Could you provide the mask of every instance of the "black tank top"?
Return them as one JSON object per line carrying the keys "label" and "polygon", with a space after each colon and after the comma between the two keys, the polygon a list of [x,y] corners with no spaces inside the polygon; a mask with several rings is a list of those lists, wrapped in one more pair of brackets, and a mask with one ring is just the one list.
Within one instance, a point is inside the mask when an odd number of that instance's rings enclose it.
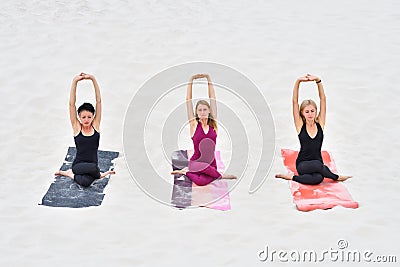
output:
{"label": "black tank top", "polygon": [[304,122],[300,132],[298,136],[300,143],[301,146],[300,151],[296,160],[296,165],[303,161],[314,160],[318,160],[322,162],[321,149],[323,141],[323,137],[324,137],[322,128],[319,123],[316,123],[317,129],[317,133],[315,137],[311,138],[307,132],[305,123]]}
{"label": "black tank top", "polygon": [[84,136],[81,130],[78,135],[74,137],[74,139],[76,147],[76,157],[73,163],[73,165],[80,162],[87,162],[94,163],[98,164],[98,158],[97,154],[99,145],[100,134],[93,128],[94,130],[94,134],[90,136]]}

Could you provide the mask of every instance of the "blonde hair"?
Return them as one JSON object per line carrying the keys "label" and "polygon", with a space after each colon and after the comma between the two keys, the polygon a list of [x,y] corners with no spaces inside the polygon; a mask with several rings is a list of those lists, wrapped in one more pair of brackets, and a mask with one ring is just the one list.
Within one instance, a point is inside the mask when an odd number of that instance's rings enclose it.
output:
{"label": "blonde hair", "polygon": [[[195,112],[195,117],[198,122],[199,120],[199,118],[197,113],[197,109],[199,105],[204,105],[208,107],[211,112],[211,108],[209,103],[205,100],[200,100],[196,103]],[[208,118],[207,124],[211,126],[216,130],[217,130],[217,121],[216,121],[210,111]]]}
{"label": "blonde hair", "polygon": [[[305,108],[306,107],[310,105],[311,105],[315,108],[316,112],[318,111],[316,103],[312,100],[310,99],[302,101],[299,111],[301,119],[302,118],[304,124],[306,121],[306,120],[302,113]],[[319,122],[319,113],[315,118],[315,122]]]}

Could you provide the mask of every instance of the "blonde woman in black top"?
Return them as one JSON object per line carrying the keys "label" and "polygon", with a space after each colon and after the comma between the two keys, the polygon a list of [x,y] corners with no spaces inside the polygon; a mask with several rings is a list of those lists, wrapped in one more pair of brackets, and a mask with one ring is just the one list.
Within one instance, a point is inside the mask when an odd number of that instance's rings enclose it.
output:
{"label": "blonde woman in black top", "polygon": [[[321,149],[324,137],[323,133],[326,116],[326,98],[321,79],[308,73],[307,75],[301,77],[296,80],[293,92],[292,104],[294,121],[301,147],[296,162],[296,168],[299,175],[289,174],[278,174],[274,177],[288,180],[292,180],[304,184],[316,185],[322,182],[324,177],[339,181],[345,181],[352,176],[345,176],[332,173],[328,167],[322,163]],[[316,82],[318,89],[320,101],[320,111],[317,116],[317,104],[312,100],[304,100],[299,107],[298,98],[300,83],[305,82],[312,82],[312,81]]]}

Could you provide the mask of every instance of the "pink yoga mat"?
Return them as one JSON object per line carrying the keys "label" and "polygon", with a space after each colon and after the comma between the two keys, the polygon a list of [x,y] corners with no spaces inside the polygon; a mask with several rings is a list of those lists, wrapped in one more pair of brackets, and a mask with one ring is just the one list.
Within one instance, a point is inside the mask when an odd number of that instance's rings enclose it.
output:
{"label": "pink yoga mat", "polygon": [[[339,205],[348,208],[358,208],[358,202],[354,201],[350,194],[342,182],[338,182],[328,178],[325,178],[321,184],[317,185],[306,185],[298,183],[294,181],[290,181],[290,188],[293,198],[293,200],[298,210],[303,211],[309,211],[317,209],[329,209]],[[287,149],[281,149],[281,153],[283,158],[285,167],[290,171],[295,173],[297,176],[296,164],[296,160],[298,153],[298,151]],[[322,156],[324,164],[328,166],[332,172],[337,173],[336,165],[331,156],[327,151],[322,151]]]}
{"label": "pink yoga mat", "polygon": [[[205,186],[199,186],[192,182],[192,206],[202,206],[213,209],[222,210],[230,210],[231,208],[230,203],[229,190],[227,181],[222,179],[218,179]],[[220,151],[216,151],[215,156],[218,171],[222,174],[225,170],[225,166],[221,159]],[[187,152],[189,160],[193,154],[193,150],[188,150]],[[214,200],[219,199],[216,201]]]}

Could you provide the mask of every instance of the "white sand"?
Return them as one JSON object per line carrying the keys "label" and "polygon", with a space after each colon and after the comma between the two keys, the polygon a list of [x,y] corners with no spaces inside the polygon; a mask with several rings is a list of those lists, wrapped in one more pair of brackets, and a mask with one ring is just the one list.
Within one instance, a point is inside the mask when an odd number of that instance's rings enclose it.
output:
{"label": "white sand", "polygon": [[[0,182],[0,266],[160,266],[238,266],[279,265],[279,262],[259,262],[256,253],[267,245],[274,250],[337,249],[336,241],[346,239],[353,250],[371,250],[377,255],[396,255],[400,262],[399,231],[400,176],[397,172],[399,147],[399,116],[400,7],[397,1],[260,1],[201,1],[111,1],[25,1],[7,0],[0,3],[0,85],[1,113],[0,159],[2,172]],[[95,74],[101,86],[104,110],[102,124],[101,149],[123,151],[122,136],[125,110],[135,92],[144,81],[163,69],[173,65],[196,60],[216,62],[228,65],[244,73],[257,84],[269,103],[275,119],[277,156],[267,180],[259,191],[250,196],[247,192],[251,177],[246,177],[231,194],[232,211],[222,212],[206,209],[177,210],[157,203],[142,192],[130,177],[123,155],[116,160],[118,174],[113,176],[105,191],[106,195],[101,207],[82,209],[49,208],[37,205],[53,180],[53,173],[61,164],[68,146],[74,145],[68,118],[68,96],[72,77],[82,71]],[[286,181],[273,179],[273,175],[284,170],[279,152],[280,148],[299,148],[292,121],[290,107],[291,90],[295,78],[308,72],[321,76],[327,92],[328,109],[324,148],[333,152],[340,173],[355,175],[345,184],[361,208],[355,210],[338,207],[330,210],[305,213],[295,210]],[[90,83],[80,85],[78,102],[93,99]],[[305,86],[301,96],[317,98],[315,87]]]}

